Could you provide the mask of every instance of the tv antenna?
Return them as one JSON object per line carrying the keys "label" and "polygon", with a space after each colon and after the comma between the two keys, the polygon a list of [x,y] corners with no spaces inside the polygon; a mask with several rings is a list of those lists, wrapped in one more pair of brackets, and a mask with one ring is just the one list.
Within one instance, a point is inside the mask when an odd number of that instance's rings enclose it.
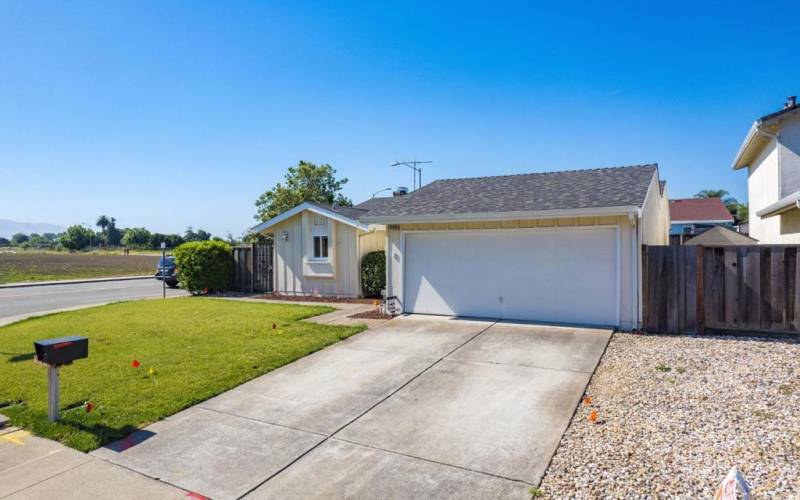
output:
{"label": "tv antenna", "polygon": [[424,164],[429,164],[434,162],[428,161],[410,160],[412,161],[396,161],[389,166],[405,166],[412,169],[414,172],[414,190],[418,189],[417,188],[417,175],[419,175],[419,186],[421,189],[422,183],[422,169],[417,165]]}

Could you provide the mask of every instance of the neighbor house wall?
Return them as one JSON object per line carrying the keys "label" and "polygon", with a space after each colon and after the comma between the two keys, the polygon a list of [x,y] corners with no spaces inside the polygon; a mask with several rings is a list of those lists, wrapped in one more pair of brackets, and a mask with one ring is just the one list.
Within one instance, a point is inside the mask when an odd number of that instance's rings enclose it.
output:
{"label": "neighbor house wall", "polygon": [[[402,233],[406,231],[439,230],[482,230],[543,228],[603,225],[615,225],[619,227],[620,282],[620,327],[624,329],[636,329],[638,322],[638,268],[636,264],[638,260],[638,248],[636,244],[635,229],[627,216],[592,216],[586,217],[551,218],[516,220],[407,224],[387,226],[386,238],[387,258],[387,295],[396,297],[401,311],[403,307],[403,262]],[[617,283],[609,283],[609,290],[612,294],[617,288]]]}
{"label": "neighbor house wall", "polygon": [[[307,295],[356,296],[360,294],[360,283],[358,267],[359,253],[358,230],[351,226],[326,218],[327,232],[330,242],[328,262],[314,262],[310,259],[313,254],[311,234],[315,216],[322,217],[311,212],[304,211],[270,228],[268,232],[275,235],[275,258],[274,267],[276,292],[288,294]],[[288,240],[284,240],[282,235],[285,231],[288,235]]]}
{"label": "neighbor house wall", "polygon": [[757,212],[787,196],[800,190],[800,116],[796,116],[780,122],[780,127],[774,131],[780,136],[780,145],[773,137],[748,167],[748,197],[750,218],[749,223],[749,235],[758,240],[760,244],[800,244],[800,210],[794,209],[781,214],[763,219],[757,216]]}
{"label": "neighbor house wall", "polygon": [[658,177],[654,175],[642,208],[641,216],[642,232],[642,244],[649,245],[668,245],[671,222],[670,218],[667,186],[665,186],[663,196],[658,184]]}

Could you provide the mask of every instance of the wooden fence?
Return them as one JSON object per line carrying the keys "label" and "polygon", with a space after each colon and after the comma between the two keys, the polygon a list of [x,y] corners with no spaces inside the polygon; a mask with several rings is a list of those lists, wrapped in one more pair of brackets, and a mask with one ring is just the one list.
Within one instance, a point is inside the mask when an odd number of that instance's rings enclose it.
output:
{"label": "wooden fence", "polygon": [[744,331],[782,333],[800,333],[800,267],[798,263],[798,246],[757,246],[729,247],[671,246],[645,246],[643,250],[643,320],[645,331],[664,333],[703,333],[709,330],[724,331]]}
{"label": "wooden fence", "polygon": [[234,290],[250,292],[272,292],[274,280],[273,275],[273,243],[259,243],[251,245],[234,247],[233,252],[234,265],[233,286]]}

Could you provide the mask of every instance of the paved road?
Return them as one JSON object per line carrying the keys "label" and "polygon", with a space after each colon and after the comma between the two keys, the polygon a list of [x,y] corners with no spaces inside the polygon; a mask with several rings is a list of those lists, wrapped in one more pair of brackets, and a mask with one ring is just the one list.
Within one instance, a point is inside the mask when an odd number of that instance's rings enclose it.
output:
{"label": "paved road", "polygon": [[[77,308],[83,306],[126,300],[159,297],[162,293],[162,286],[160,282],[154,279],[136,280],[56,285],[19,288],[0,289],[0,325],[33,314],[68,308]],[[167,296],[183,295],[187,292],[167,288]]]}

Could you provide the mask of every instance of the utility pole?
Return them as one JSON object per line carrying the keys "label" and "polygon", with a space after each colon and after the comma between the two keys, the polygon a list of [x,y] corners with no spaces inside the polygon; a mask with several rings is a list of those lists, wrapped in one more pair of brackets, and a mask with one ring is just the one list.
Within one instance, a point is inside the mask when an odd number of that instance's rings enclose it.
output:
{"label": "utility pole", "polygon": [[396,161],[390,165],[393,166],[405,166],[412,169],[414,172],[414,190],[418,189],[417,188],[417,175],[419,175],[419,187],[422,188],[422,169],[418,165],[422,164],[426,164],[433,163],[432,161],[427,161],[411,160],[409,161]]}

